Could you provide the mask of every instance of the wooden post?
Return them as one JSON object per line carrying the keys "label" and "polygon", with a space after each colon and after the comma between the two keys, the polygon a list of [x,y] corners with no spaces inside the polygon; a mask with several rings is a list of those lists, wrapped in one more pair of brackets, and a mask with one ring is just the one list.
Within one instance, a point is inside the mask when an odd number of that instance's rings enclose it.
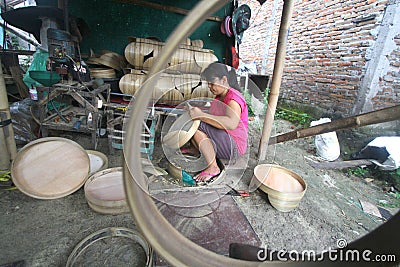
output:
{"label": "wooden post", "polygon": [[[172,12],[183,15],[185,15],[189,14],[189,10],[184,9],[172,6],[169,6],[155,3],[147,1],[141,0],[114,0],[118,2],[129,3],[146,7]],[[224,20],[220,17],[214,16],[210,16],[206,19],[209,20],[218,22],[222,22]]]}
{"label": "wooden post", "polygon": [[267,152],[268,142],[271,132],[275,113],[278,100],[283,71],[288,36],[288,32],[289,26],[293,11],[294,1],[292,0],[285,0],[284,2],[278,40],[273,75],[272,79],[271,90],[269,94],[265,120],[264,121],[263,129],[258,152],[259,157],[259,161],[265,160]]}
{"label": "wooden post", "polygon": [[[11,123],[6,126],[1,128],[1,132],[0,138],[5,140],[6,149],[1,149],[0,154],[3,159],[3,155],[10,160],[14,160],[17,153],[12,124]],[[2,67],[0,68],[0,121],[6,121],[11,119],[6,88]],[[10,166],[10,162],[8,162],[7,168],[11,167]],[[0,60],[0,66],[1,66],[1,58]],[[9,155],[5,155],[6,152]]]}

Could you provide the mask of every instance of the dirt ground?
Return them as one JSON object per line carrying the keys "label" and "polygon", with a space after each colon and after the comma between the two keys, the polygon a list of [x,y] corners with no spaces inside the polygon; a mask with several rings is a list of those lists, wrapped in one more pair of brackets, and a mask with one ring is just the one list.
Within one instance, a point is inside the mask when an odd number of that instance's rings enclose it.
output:
{"label": "dirt ground", "polygon": [[[234,199],[265,247],[276,250],[313,250],[317,252],[336,247],[339,240],[344,239],[348,243],[363,236],[384,222],[384,220],[364,212],[361,207],[360,200],[376,205],[381,200],[390,201],[390,196],[382,190],[382,184],[376,179],[369,183],[363,179],[346,173],[342,170],[317,169],[308,165],[305,157],[314,156],[314,138],[307,138],[278,144],[269,148],[267,163],[275,163],[294,171],[305,179],[308,187],[303,199],[295,210],[285,213],[277,211],[269,202],[266,194],[258,190],[252,193],[250,197],[235,196]],[[73,194],[59,199],[49,200],[39,200],[26,195],[17,190],[8,191],[4,190],[0,191],[1,207],[2,213],[0,219],[0,265],[12,262],[25,261],[26,266],[65,266],[68,257],[79,242],[92,233],[106,227],[124,227],[136,229],[135,223],[131,214],[105,215],[97,213],[89,207],[85,198],[83,187]],[[247,189],[257,163],[256,154],[260,138],[261,128],[252,121],[251,125],[250,160],[242,178],[236,189]],[[109,157],[109,167],[122,166],[120,149],[110,154],[106,138],[101,138],[97,149]],[[86,149],[91,149],[88,136],[82,136],[66,132],[60,136],[70,138],[80,144]],[[291,131],[292,123],[281,120],[276,120],[273,132],[280,133]],[[390,213],[394,214],[398,211],[391,208]]]}

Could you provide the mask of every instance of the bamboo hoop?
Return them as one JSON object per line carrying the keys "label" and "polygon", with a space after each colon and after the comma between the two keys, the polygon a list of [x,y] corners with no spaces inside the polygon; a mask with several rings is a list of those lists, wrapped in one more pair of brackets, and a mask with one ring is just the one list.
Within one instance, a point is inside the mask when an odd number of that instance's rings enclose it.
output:
{"label": "bamboo hoop", "polygon": [[192,42],[190,38],[187,38],[183,40],[181,44],[184,45],[191,45],[191,41]]}
{"label": "bamboo hoop", "polygon": [[145,79],[145,75],[143,74],[130,73],[126,74],[120,79],[119,84],[120,91],[125,94],[127,94],[134,95],[139,88],[140,88],[143,83]]}
{"label": "bamboo hoop", "polygon": [[109,239],[113,238],[114,240],[118,238],[129,239],[134,244],[139,244],[145,252],[146,256],[146,260],[145,267],[153,266],[154,262],[153,261],[153,250],[151,246],[147,242],[143,236],[137,231],[132,229],[121,227],[108,227],[95,232],[86,237],[76,245],[72,252],[69,256],[67,260],[66,267],[78,266],[77,262],[80,256],[84,256],[89,247],[95,245],[96,242],[104,241],[105,239]]}
{"label": "bamboo hoop", "polygon": [[114,69],[108,68],[89,68],[91,77],[96,78],[116,78],[116,73]]}
{"label": "bamboo hoop", "polygon": [[183,94],[184,100],[188,100],[191,99],[193,90],[198,86],[201,80],[201,79],[200,75],[194,74],[181,74],[183,75],[176,76],[174,80],[175,87]]}
{"label": "bamboo hoop", "polygon": [[[190,38],[180,44],[178,49],[174,52],[166,66],[169,71],[177,71],[185,73],[193,73],[200,74],[206,63],[206,67],[210,63],[218,60],[213,51],[208,49],[203,49],[202,46],[203,45],[202,40],[195,40],[195,46],[191,45]],[[165,44],[162,42],[141,38],[132,38],[130,43],[125,47],[125,57],[128,62],[134,66],[134,68],[148,70],[153,66],[156,60]],[[195,54],[198,53],[197,58],[198,64],[196,61]],[[205,62],[204,64],[200,62]]]}
{"label": "bamboo hoop", "polygon": [[192,40],[191,43],[192,46],[200,48],[203,48],[204,44],[202,40]]}
{"label": "bamboo hoop", "polygon": [[182,94],[179,90],[175,89],[173,89],[166,92],[161,96],[157,102],[160,104],[172,105],[175,106],[179,104],[184,101],[184,98]]}
{"label": "bamboo hoop", "polygon": [[191,96],[191,99],[198,98],[215,98],[215,97],[208,88],[207,83],[206,85],[203,81],[202,84],[202,85],[194,89]]}
{"label": "bamboo hoop", "polygon": [[198,51],[194,52],[194,59],[196,63],[196,64],[200,70],[200,73],[204,71],[211,63],[219,61],[218,60],[218,58],[213,54],[209,53],[197,52]]}
{"label": "bamboo hoop", "polygon": [[[154,63],[154,59],[150,60],[149,59],[156,57],[160,52],[164,43],[148,39],[142,38],[134,38],[126,47],[124,52],[126,60],[136,68],[139,69],[149,69],[152,65]],[[148,62],[145,64],[146,60]]]}
{"label": "bamboo hoop", "polygon": [[[192,92],[199,86],[201,79],[199,74],[179,74],[162,73],[153,89],[152,97],[153,101],[159,99],[159,103],[170,104],[179,103],[184,100],[188,100],[192,98]],[[146,74],[142,73],[138,70],[134,70],[133,73],[126,74],[119,80],[119,87],[122,93],[126,94],[135,95],[142,86],[146,78]],[[212,97],[214,96],[209,92],[208,87],[203,87],[202,91],[195,94],[195,97]]]}

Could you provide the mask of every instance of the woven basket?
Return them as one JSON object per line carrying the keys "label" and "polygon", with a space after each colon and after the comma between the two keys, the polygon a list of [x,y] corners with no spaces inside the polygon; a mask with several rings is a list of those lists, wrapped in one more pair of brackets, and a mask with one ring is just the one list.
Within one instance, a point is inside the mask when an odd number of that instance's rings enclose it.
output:
{"label": "woven basket", "polygon": [[307,185],[303,178],[294,172],[281,166],[272,164],[259,164],[254,169],[254,176],[260,184],[260,189],[266,193],[270,202],[273,207],[282,212],[288,212],[294,209],[298,206],[306,191]]}

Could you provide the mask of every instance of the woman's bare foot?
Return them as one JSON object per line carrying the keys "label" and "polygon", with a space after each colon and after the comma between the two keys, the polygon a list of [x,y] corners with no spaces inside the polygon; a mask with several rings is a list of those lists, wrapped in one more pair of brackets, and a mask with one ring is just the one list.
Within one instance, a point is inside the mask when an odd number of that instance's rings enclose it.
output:
{"label": "woman's bare foot", "polygon": [[209,181],[220,174],[221,171],[219,167],[217,166],[210,166],[195,176],[194,179],[197,182],[207,182]]}

